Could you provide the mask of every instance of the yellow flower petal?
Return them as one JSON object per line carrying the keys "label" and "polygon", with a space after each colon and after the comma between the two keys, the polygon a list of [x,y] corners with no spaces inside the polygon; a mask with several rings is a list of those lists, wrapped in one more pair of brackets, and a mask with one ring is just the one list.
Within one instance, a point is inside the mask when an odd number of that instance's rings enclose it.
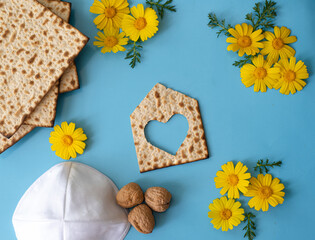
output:
{"label": "yellow flower petal", "polygon": [[293,43],[297,41],[297,40],[296,36],[289,36],[291,37],[287,37],[283,39],[284,43],[287,44]]}
{"label": "yellow flower petal", "polygon": [[272,32],[266,31],[264,34],[265,38],[269,41],[273,41],[276,37],[275,36]]}
{"label": "yellow flower petal", "polygon": [[237,43],[237,39],[233,37],[228,37],[226,40],[227,43]]}
{"label": "yellow flower petal", "polygon": [[290,34],[291,32],[289,29],[283,26],[282,26],[280,30],[281,34],[280,38],[281,37],[283,39],[287,38]]}
{"label": "yellow flower petal", "polygon": [[104,20],[105,16],[106,15],[102,14],[100,15],[99,15],[95,18],[93,22],[94,22],[95,25],[98,25],[99,24]]}
{"label": "yellow flower petal", "polygon": [[238,39],[240,36],[240,35],[235,29],[231,28],[227,31],[232,35],[232,36]]}
{"label": "yellow flower petal", "polygon": [[257,30],[250,35],[253,40],[255,41],[259,41],[263,39],[264,39],[264,34],[263,36],[262,31],[263,30],[259,29]]}
{"label": "yellow flower petal", "polygon": [[[238,162],[235,167],[235,174],[237,174],[242,170],[243,166],[244,165],[240,162]],[[245,167],[247,168],[246,165]]]}
{"label": "yellow flower petal", "polygon": [[91,6],[90,8],[90,12],[96,14],[103,14],[104,12],[104,8],[102,8],[98,6]]}
{"label": "yellow flower petal", "polygon": [[275,26],[274,29],[274,31],[276,38],[280,38],[281,36],[280,32],[280,28],[277,26]]}
{"label": "yellow flower petal", "polygon": [[236,31],[238,32],[240,36],[241,36],[245,35],[243,33],[243,29],[240,24],[237,24],[235,27]]}
{"label": "yellow flower petal", "polygon": [[230,51],[231,51],[231,50],[235,52],[240,49],[239,45],[237,44],[230,44],[229,46],[228,44],[227,50]]}
{"label": "yellow flower petal", "polygon": [[266,174],[264,177],[263,181],[263,185],[266,186],[270,186],[272,181],[272,176],[270,174]]}
{"label": "yellow flower petal", "polygon": [[242,57],[244,55],[245,51],[243,48],[241,48],[238,53],[239,56]]}
{"label": "yellow flower petal", "polygon": [[246,35],[248,34],[248,25],[246,23],[242,23],[243,34]]}

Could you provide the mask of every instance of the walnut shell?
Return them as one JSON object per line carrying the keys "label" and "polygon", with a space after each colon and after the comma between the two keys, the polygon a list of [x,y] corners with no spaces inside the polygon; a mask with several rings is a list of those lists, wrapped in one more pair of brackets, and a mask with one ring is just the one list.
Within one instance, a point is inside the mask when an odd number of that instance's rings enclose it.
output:
{"label": "walnut shell", "polygon": [[140,186],[136,183],[131,182],[120,189],[116,196],[116,200],[117,204],[124,208],[130,208],[142,203],[144,199],[143,191],[142,190]]}
{"label": "walnut shell", "polygon": [[162,212],[166,211],[169,207],[172,196],[170,192],[164,188],[160,187],[151,187],[150,189],[149,187],[145,193],[145,201],[148,206],[153,210],[157,212]]}
{"label": "walnut shell", "polygon": [[128,220],[135,229],[140,232],[146,234],[148,234],[152,232],[154,228],[155,224],[154,215],[153,217],[152,211],[146,204],[142,204],[137,206],[131,210],[128,216]]}

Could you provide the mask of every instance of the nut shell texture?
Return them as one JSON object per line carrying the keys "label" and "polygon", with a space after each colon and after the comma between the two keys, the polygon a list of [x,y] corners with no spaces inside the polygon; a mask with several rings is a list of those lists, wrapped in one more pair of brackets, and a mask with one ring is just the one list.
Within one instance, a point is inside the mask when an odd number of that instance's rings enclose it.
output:
{"label": "nut shell texture", "polygon": [[136,183],[131,182],[120,189],[116,196],[116,200],[117,204],[124,208],[130,208],[142,203],[144,199],[143,191],[142,190],[140,186]]}
{"label": "nut shell texture", "polygon": [[153,210],[157,212],[162,212],[166,211],[169,207],[172,196],[170,192],[164,188],[160,187],[150,187],[145,193],[145,201],[148,206]]}
{"label": "nut shell texture", "polygon": [[135,229],[140,232],[146,234],[148,234],[152,232],[154,228],[155,224],[154,215],[153,217],[152,211],[146,204],[142,204],[137,206],[131,210],[128,216],[128,220]]}

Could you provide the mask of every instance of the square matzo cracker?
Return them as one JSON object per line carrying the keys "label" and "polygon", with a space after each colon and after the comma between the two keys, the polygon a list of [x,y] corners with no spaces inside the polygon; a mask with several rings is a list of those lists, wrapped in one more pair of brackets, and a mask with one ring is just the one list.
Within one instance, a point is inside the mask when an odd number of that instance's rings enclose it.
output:
{"label": "square matzo cracker", "polygon": [[5,136],[0,135],[0,154],[16,143],[35,128],[34,126],[25,125],[21,125],[21,127],[9,138],[3,137]]}
{"label": "square matzo cracker", "polygon": [[13,135],[21,125],[26,117],[31,113],[64,72],[69,66],[88,41],[87,37],[61,19],[35,0],[14,1],[8,0],[1,0],[0,5],[0,59],[1,63],[0,74],[0,131],[4,136],[9,137]]}
{"label": "square matzo cracker", "polygon": [[[53,127],[56,114],[57,101],[59,93],[58,89],[60,84],[59,85],[60,79],[54,86],[46,95],[31,114],[28,116],[24,122],[24,124],[31,125],[39,127]],[[69,21],[71,10],[71,5],[70,3],[52,0],[36,0],[40,3],[67,22]]]}

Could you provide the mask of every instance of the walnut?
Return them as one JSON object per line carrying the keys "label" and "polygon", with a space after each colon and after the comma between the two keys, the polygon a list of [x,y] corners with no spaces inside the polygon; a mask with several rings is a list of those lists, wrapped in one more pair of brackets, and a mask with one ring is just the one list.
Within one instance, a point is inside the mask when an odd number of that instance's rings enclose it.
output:
{"label": "walnut", "polygon": [[155,224],[154,215],[153,217],[152,211],[146,204],[142,204],[137,206],[131,210],[128,216],[128,220],[135,229],[140,232],[146,234],[148,234],[152,232],[154,228]]}
{"label": "walnut", "polygon": [[145,193],[145,201],[148,206],[153,210],[157,212],[162,212],[166,211],[169,207],[172,196],[170,192],[168,192],[165,188],[159,187],[150,187]]}
{"label": "walnut", "polygon": [[136,183],[131,182],[120,189],[116,196],[116,200],[117,204],[124,208],[130,208],[142,203],[144,199],[143,192],[140,186]]}

